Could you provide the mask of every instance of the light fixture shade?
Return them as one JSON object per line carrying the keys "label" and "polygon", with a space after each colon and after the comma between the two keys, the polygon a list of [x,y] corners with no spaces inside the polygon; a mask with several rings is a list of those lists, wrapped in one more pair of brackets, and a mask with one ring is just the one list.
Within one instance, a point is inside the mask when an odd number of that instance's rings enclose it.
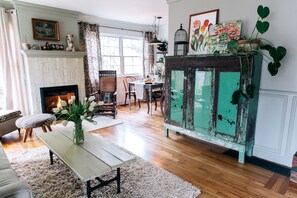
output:
{"label": "light fixture shade", "polygon": [[147,43],[150,45],[161,45],[162,43],[160,40],[159,41],[155,35],[154,38]]}

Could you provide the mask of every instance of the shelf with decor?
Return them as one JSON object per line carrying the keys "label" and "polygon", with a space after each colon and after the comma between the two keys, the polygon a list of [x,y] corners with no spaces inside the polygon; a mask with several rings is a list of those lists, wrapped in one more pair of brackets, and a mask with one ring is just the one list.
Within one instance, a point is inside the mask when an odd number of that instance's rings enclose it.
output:
{"label": "shelf with decor", "polygon": [[56,50],[21,50],[21,53],[26,56],[29,57],[54,57],[69,58],[73,58],[78,57],[78,58],[82,57],[86,55],[86,52],[72,52]]}

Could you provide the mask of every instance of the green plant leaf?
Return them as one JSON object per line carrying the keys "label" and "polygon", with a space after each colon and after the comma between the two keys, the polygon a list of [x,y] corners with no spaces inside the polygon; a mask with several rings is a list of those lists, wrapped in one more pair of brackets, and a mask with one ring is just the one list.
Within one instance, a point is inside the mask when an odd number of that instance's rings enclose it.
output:
{"label": "green plant leaf", "polygon": [[272,49],[272,46],[268,44],[264,44],[266,45],[260,45],[260,49],[269,51],[270,49],[271,47]]}
{"label": "green plant leaf", "polygon": [[284,57],[286,54],[286,48],[285,48],[281,46],[279,46],[278,48],[277,46],[276,53],[277,51],[276,56],[274,60],[277,61],[281,61]]}
{"label": "green plant leaf", "polygon": [[213,53],[215,57],[219,57],[220,53],[220,52],[216,50],[217,51],[213,51],[215,52]]}
{"label": "green plant leaf", "polygon": [[265,21],[263,22],[258,20],[256,24],[256,27],[259,33],[264,34],[269,28],[269,22]]}
{"label": "green plant leaf", "polygon": [[249,84],[248,86],[247,84],[246,91],[247,95],[251,98],[255,97],[254,96],[255,85],[251,84]]}
{"label": "green plant leaf", "polygon": [[269,53],[271,57],[275,60],[275,58],[277,55],[277,51],[275,47],[271,47],[269,50]]}
{"label": "green plant leaf", "polygon": [[264,7],[261,5],[259,5],[257,9],[257,12],[259,16],[263,19],[267,17],[270,13],[270,9],[268,7]]}
{"label": "green plant leaf", "polygon": [[232,40],[228,42],[227,48],[230,49],[237,49],[238,48],[238,44],[236,40]]}
{"label": "green plant leaf", "polygon": [[232,97],[231,103],[235,105],[236,104],[242,104],[245,100],[247,98],[245,94],[240,90],[237,90],[233,92]]}
{"label": "green plant leaf", "polygon": [[[277,63],[273,63],[271,61],[268,65],[268,70],[272,76],[275,76],[278,72],[279,65]],[[278,63],[280,64],[279,61]]]}

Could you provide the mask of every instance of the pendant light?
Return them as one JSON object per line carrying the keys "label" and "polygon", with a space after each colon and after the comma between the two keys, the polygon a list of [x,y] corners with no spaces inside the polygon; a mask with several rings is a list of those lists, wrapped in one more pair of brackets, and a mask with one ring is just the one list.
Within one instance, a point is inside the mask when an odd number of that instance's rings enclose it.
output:
{"label": "pendant light", "polygon": [[159,45],[163,43],[158,39],[157,38],[158,33],[159,29],[159,22],[162,17],[158,16],[159,17],[155,16],[155,19],[152,26],[155,28],[154,37],[154,38],[147,43],[150,45]]}

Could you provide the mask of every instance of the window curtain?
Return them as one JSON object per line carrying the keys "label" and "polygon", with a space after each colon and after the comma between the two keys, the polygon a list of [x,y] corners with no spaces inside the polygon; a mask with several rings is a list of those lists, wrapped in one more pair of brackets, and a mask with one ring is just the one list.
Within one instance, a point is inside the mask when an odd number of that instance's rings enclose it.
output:
{"label": "window curtain", "polygon": [[3,90],[4,102],[3,109],[11,109],[20,110],[24,116],[29,114],[29,108],[25,84],[25,73],[20,50],[21,50],[20,36],[18,28],[18,24],[16,10],[7,10],[1,7],[0,10],[0,71],[2,75],[0,78]]}
{"label": "window curtain", "polygon": [[91,93],[97,92],[99,89],[99,70],[101,69],[102,65],[101,47],[99,25],[95,24],[91,24],[84,22],[79,22],[79,41],[82,48],[86,49],[87,54],[84,58],[84,64],[85,80],[86,96],[88,96],[89,97]]}
{"label": "window curtain", "polygon": [[154,46],[152,45],[148,45],[149,41],[153,39],[153,32],[145,32],[144,35],[144,77],[145,77],[151,73],[154,66]]}

